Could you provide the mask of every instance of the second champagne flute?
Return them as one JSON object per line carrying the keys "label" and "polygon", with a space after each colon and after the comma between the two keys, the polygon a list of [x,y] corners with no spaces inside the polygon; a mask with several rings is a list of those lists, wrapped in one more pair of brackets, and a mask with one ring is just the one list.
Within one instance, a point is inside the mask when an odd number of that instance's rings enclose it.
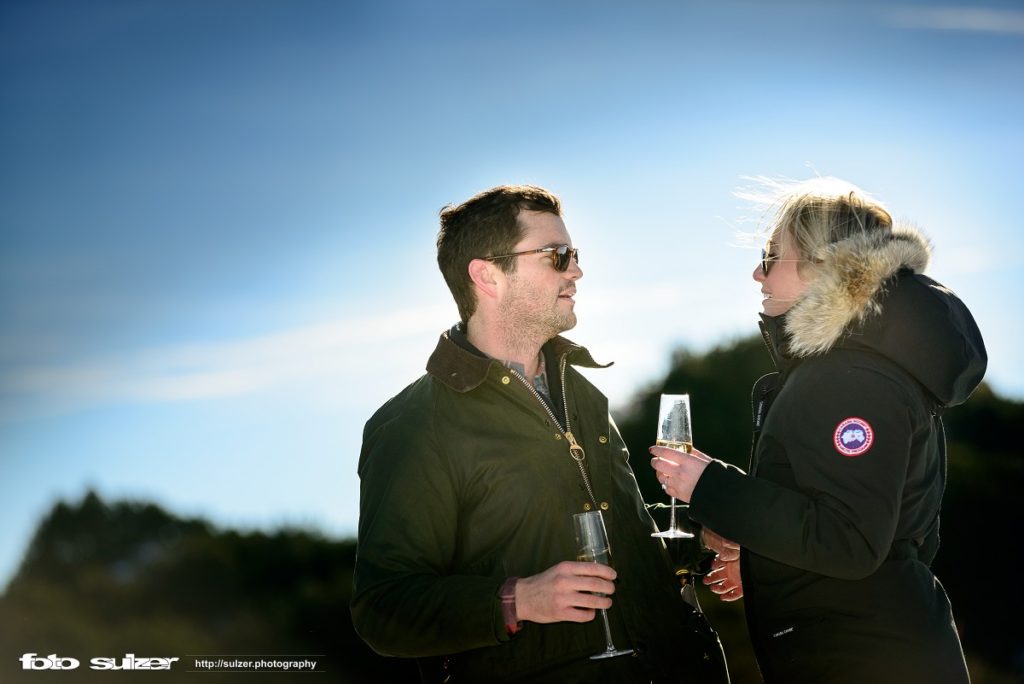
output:
{"label": "second champagne flute", "polygon": [[[668,447],[689,453],[692,449],[693,439],[690,412],[690,400],[688,394],[661,394],[656,445]],[[691,538],[695,536],[677,527],[676,500],[673,496],[671,500],[669,529],[651,534],[653,537],[668,538]]]}

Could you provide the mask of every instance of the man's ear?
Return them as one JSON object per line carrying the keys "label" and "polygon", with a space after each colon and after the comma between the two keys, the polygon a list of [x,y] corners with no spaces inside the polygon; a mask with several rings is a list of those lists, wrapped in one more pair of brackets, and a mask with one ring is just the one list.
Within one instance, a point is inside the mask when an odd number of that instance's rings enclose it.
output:
{"label": "man's ear", "polygon": [[491,262],[483,259],[473,259],[468,266],[468,274],[481,295],[492,299],[497,297],[499,286],[498,282],[501,272],[499,268]]}

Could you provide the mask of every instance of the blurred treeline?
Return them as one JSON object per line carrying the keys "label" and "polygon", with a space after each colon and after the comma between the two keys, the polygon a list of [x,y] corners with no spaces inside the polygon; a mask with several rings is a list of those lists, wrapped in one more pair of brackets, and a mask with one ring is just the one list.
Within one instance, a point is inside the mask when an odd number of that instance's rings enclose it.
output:
{"label": "blurred treeline", "polygon": [[[417,670],[411,662],[377,656],[356,637],[350,622],[348,607],[355,550],[355,540],[332,540],[308,530],[288,529],[270,533],[244,533],[218,529],[206,521],[182,519],[145,502],[105,502],[90,492],[81,502],[57,505],[41,522],[20,568],[0,599],[0,682],[106,681],[118,675],[88,670],[90,657],[157,656],[182,658],[171,672],[121,675],[155,677],[162,681],[239,682],[256,678],[248,674],[191,673],[185,655],[315,656],[326,665],[321,674],[260,674],[258,682],[289,682],[312,676],[319,682],[418,682]],[[998,684],[1020,680],[1024,630],[1015,616],[1024,604],[1012,561],[1021,519],[1016,494],[1024,488],[1024,460],[1012,433],[1024,424],[1024,403],[1002,400],[984,386],[965,404],[945,416],[951,462],[942,525],[943,545],[934,567],[951,598],[975,684]],[[752,381],[771,368],[769,358],[756,337],[700,354],[678,353],[665,380],[639,391],[632,406],[616,418],[633,455],[634,468],[647,502],[665,499],[647,464],[646,448],[652,443],[660,392],[688,392],[692,396],[696,446],[706,452],[745,468],[749,449],[749,391]],[[759,681],[743,622],[742,602],[723,604],[701,587],[701,600],[724,642],[735,684]],[[76,657],[83,663],[75,672],[22,671],[18,658],[25,653]]]}
{"label": "blurred treeline", "polygon": [[[151,504],[132,502],[106,503],[90,492],[78,505],[58,504],[40,524],[26,556],[0,602],[0,682],[38,682],[49,677],[69,682],[155,677],[163,682],[288,682],[310,676],[319,682],[416,681],[418,672],[410,662],[378,657],[354,634],[348,611],[355,554],[355,540],[332,540],[304,530],[283,530],[270,534],[218,530],[206,521],[180,519]],[[252,656],[316,656],[326,673],[311,674],[194,673],[185,658],[191,655]],[[170,672],[121,673],[91,672],[88,659],[100,656],[122,659],[128,652],[140,657],[180,657]],[[26,652],[77,658],[83,664],[73,672],[22,671],[18,658]]]}

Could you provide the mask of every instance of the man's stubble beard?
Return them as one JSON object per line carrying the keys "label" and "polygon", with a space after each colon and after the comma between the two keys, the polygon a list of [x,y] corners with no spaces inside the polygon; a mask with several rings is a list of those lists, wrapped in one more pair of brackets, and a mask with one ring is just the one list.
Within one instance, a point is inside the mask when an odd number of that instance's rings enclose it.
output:
{"label": "man's stubble beard", "polygon": [[575,327],[578,319],[573,311],[560,311],[557,299],[552,307],[538,312],[537,302],[540,298],[535,290],[521,287],[521,283],[513,277],[512,282],[520,287],[514,289],[514,294],[503,302],[499,308],[507,346],[511,348],[521,348],[540,343],[546,342],[559,334]]}

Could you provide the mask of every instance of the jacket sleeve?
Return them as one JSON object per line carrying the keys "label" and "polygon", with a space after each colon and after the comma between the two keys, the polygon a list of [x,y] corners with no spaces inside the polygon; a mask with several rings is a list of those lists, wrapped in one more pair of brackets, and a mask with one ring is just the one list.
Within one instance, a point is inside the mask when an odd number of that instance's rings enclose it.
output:
{"label": "jacket sleeve", "polygon": [[[874,572],[885,559],[894,540],[906,476],[912,436],[911,401],[902,385],[873,368],[849,366],[837,372],[806,374],[787,402],[777,401],[771,412],[783,411],[773,431],[764,433],[758,445],[757,476],[749,476],[736,469],[714,461],[699,479],[691,501],[690,516],[755,553],[794,567],[844,579],[860,579]],[[859,419],[871,429],[864,439],[868,447],[860,453],[842,453],[835,441],[844,431],[839,429],[848,419]]]}
{"label": "jacket sleeve", "polygon": [[354,626],[361,637],[379,654],[403,657],[426,657],[493,645],[507,640],[498,593],[505,578],[450,573],[457,539],[458,496],[453,473],[435,436],[430,416],[401,415],[401,420],[371,420],[366,427],[360,462],[360,514],[353,594],[350,606]]}

